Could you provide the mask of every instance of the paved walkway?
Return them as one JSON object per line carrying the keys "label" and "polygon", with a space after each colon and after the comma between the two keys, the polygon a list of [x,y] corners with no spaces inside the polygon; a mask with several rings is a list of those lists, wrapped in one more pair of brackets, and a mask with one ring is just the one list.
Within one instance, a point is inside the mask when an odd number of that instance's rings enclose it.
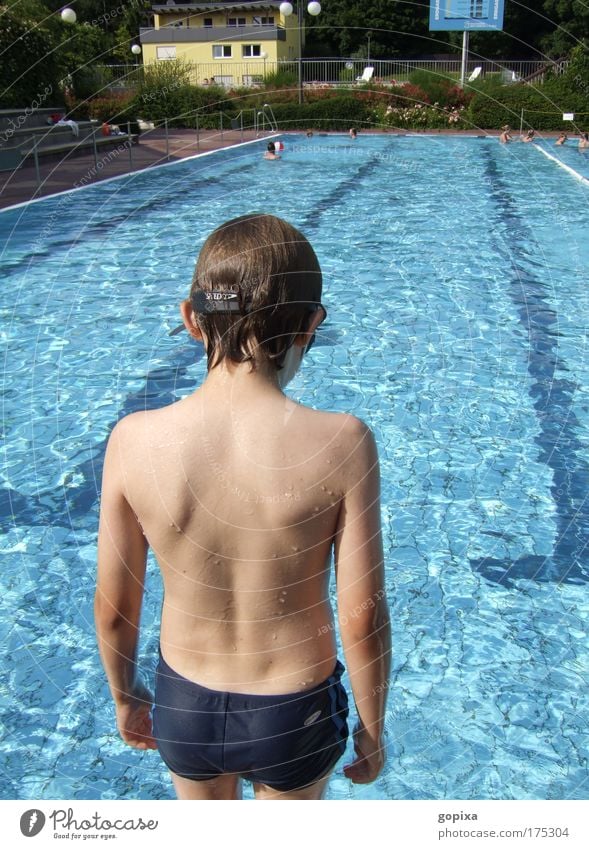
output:
{"label": "paved walkway", "polygon": [[[93,152],[72,156],[39,158],[41,185],[38,185],[35,164],[29,161],[18,170],[11,172],[0,172],[0,208],[74,188],[80,185],[87,185],[112,177],[148,168],[166,162],[166,140],[164,130],[154,130],[141,133],[139,144],[131,146],[132,162],[129,150],[123,143],[108,148],[99,149],[96,164]],[[254,131],[244,131],[243,135],[238,131],[201,130],[198,135],[195,130],[175,129],[169,131],[169,161],[180,160],[196,154],[229,146],[240,142],[256,139]]]}

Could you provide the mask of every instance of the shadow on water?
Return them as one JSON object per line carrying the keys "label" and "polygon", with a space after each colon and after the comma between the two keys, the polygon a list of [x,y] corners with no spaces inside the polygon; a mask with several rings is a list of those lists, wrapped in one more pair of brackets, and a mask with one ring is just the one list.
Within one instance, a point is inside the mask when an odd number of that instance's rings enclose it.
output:
{"label": "shadow on water", "polygon": [[[13,489],[0,488],[0,528],[4,533],[14,526],[29,525],[54,525],[67,523],[72,526],[81,525],[85,516],[97,502],[101,485],[102,468],[106,449],[107,439],[97,445],[91,457],[72,469],[69,478],[75,475],[76,480],[81,480],[80,486],[68,487],[67,483],[61,488],[33,495],[25,495]],[[178,390],[189,390],[194,388],[194,378],[188,375],[188,369],[204,356],[203,346],[187,343],[177,350],[175,361],[170,366],[160,367],[147,373],[143,387],[138,391],[127,396],[116,421],[112,422],[109,432],[119,419],[134,412],[159,408],[178,400]]]}
{"label": "shadow on water", "polygon": [[[24,495],[15,489],[0,488],[0,530],[5,533],[12,527],[68,524],[74,527],[82,524],[85,516],[91,511],[98,499],[107,440],[96,445],[93,455],[79,465],[72,468],[63,487],[33,495]],[[176,401],[180,390],[191,390],[195,388],[194,379],[188,373],[188,369],[204,357],[204,350],[201,345],[188,342],[178,348],[172,365],[156,368],[147,373],[144,386],[138,391],[127,396],[122,406],[118,417],[109,428],[109,433],[118,420],[133,412],[161,408]],[[338,334],[334,328],[326,327],[316,336],[315,347],[331,347],[337,344]],[[74,477],[82,483],[74,487],[66,483]]]}
{"label": "shadow on water", "polygon": [[[499,174],[496,160],[491,148],[486,148],[486,168],[500,221],[507,225],[505,231],[513,273],[507,281],[507,291],[518,312],[520,320],[528,336],[528,372],[531,378],[530,393],[540,429],[535,441],[539,447],[538,462],[544,463],[552,472],[551,493],[556,511],[556,539],[551,556],[524,555],[512,561],[487,558],[472,559],[469,565],[488,580],[512,588],[521,579],[548,582],[581,584],[589,581],[587,554],[589,543],[589,513],[587,499],[589,488],[589,466],[583,458],[585,450],[578,436],[579,422],[573,410],[574,396],[579,387],[573,381],[555,377],[556,372],[570,371],[558,351],[558,316],[548,301],[550,293],[545,282],[529,273],[524,264],[523,248],[533,243],[533,235],[519,214],[513,200]],[[497,251],[502,253],[502,246],[497,244]]]}

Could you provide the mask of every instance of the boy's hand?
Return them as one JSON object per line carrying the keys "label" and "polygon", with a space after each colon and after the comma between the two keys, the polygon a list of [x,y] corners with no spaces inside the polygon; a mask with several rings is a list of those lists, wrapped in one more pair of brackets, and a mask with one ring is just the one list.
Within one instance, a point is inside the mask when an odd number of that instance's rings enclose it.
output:
{"label": "boy's hand", "polygon": [[153,702],[153,697],[150,691],[141,684],[137,684],[123,702],[116,704],[116,715],[118,730],[124,742],[131,747],[142,750],[151,749],[157,749],[157,744],[153,737],[151,709]]}
{"label": "boy's hand", "polygon": [[361,784],[367,784],[373,782],[378,776],[383,768],[385,760],[384,745],[381,737],[376,740],[371,738],[365,728],[359,723],[354,732],[354,747],[356,758],[352,763],[344,766],[344,775],[354,783]]}

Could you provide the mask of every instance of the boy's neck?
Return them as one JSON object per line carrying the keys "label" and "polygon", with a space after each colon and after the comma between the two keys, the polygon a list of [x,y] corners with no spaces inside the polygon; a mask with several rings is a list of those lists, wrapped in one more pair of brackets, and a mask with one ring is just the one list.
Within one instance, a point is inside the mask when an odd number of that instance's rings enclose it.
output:
{"label": "boy's neck", "polygon": [[256,364],[256,368],[252,369],[250,363],[234,363],[224,360],[209,370],[206,378],[201,387],[206,394],[221,394],[232,398],[235,403],[241,396],[250,401],[252,397],[264,394],[276,394],[283,395],[279,379],[279,373],[273,365],[265,361]]}

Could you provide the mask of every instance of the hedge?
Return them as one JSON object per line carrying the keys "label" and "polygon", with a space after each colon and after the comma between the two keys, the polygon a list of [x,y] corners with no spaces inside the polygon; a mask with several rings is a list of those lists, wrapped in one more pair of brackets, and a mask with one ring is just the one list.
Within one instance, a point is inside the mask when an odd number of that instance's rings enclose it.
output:
{"label": "hedge", "polygon": [[577,124],[589,124],[589,115],[583,117],[582,113],[587,112],[587,102],[579,92],[569,91],[565,96],[555,97],[548,86],[536,89],[524,84],[514,84],[492,94],[482,93],[477,94],[470,103],[467,115],[474,128],[498,128],[506,124],[519,128],[523,108],[523,127],[542,131],[553,130],[571,129],[571,122],[562,122],[562,112],[574,112],[577,117]]}

